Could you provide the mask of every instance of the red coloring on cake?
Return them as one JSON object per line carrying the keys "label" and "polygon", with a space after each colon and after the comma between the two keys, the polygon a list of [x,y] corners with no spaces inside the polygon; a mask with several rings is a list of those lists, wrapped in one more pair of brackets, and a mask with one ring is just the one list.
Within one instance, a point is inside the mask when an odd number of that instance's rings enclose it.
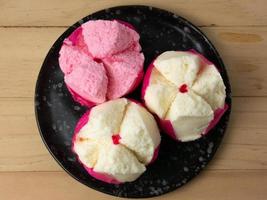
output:
{"label": "red coloring on cake", "polygon": [[181,93],[185,93],[188,92],[188,89],[186,84],[182,84],[179,89],[179,90]]}
{"label": "red coloring on cake", "polygon": [[117,145],[118,143],[119,145],[119,141],[121,138],[119,134],[115,135],[112,135],[112,138],[113,144]]}
{"label": "red coloring on cake", "polygon": [[98,63],[102,63],[101,59],[95,58],[93,58],[94,61]]}

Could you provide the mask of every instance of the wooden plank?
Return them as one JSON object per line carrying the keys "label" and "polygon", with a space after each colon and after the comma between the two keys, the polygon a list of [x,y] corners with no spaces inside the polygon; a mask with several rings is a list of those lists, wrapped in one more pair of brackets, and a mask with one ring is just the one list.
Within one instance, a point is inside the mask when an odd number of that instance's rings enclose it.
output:
{"label": "wooden plank", "polygon": [[44,28],[36,29],[13,29],[0,28],[0,45],[1,43],[0,52],[0,90],[1,92],[0,97],[33,97],[34,92],[35,84],[39,70],[44,59],[49,49],[53,43],[61,33],[65,29],[42,29]]}
{"label": "wooden plank", "polygon": [[218,50],[222,57],[228,70],[228,73],[232,84],[233,96],[266,96],[267,92],[266,90],[267,86],[267,68],[265,62],[266,58],[267,40],[267,27],[261,27],[255,28],[243,27],[235,28],[227,27],[223,27],[209,28],[207,27],[202,29],[207,35],[214,44]]}
{"label": "wooden plank", "polygon": [[[178,198],[186,200],[196,199],[203,200],[226,200],[237,199],[248,200],[253,199],[262,200],[266,199],[267,192],[266,188],[267,180],[267,170],[247,171],[235,171],[231,170],[225,171],[217,170],[219,171],[203,171],[200,175],[185,186],[163,196],[158,197],[155,199],[163,199],[174,200]],[[100,200],[109,199],[118,199],[118,198],[101,193],[87,187],[79,183],[63,172],[11,172],[9,173],[0,173],[0,191],[2,199],[14,200],[18,199],[23,200],[27,200],[36,199],[40,200],[53,199],[62,199],[66,200],[73,199],[96,199]]]}
{"label": "wooden plank", "polygon": [[245,145],[223,143],[221,147],[219,149],[217,154],[215,155],[214,162],[211,162],[211,165],[208,166],[208,169],[222,169],[226,170],[237,169],[267,169],[267,149],[266,145],[251,145],[243,144]]}
{"label": "wooden plank", "polygon": [[48,152],[41,140],[40,136],[36,132],[36,134],[27,135],[23,135],[12,136],[7,134],[0,137],[1,150],[0,155],[0,171],[59,171],[63,170],[60,167]]}
{"label": "wooden plank", "polygon": [[[267,126],[266,122],[267,116],[267,97],[258,97],[244,98],[233,98],[233,110],[230,123],[223,144],[220,148],[216,157],[209,167],[210,170],[219,169],[267,169]],[[17,99],[13,98],[3,99],[0,98],[0,125],[2,132],[0,139],[0,146],[2,147],[0,153],[0,171],[46,171],[50,170],[55,171],[61,170],[49,154],[42,143],[37,128],[33,111],[33,103],[32,99]]]}
{"label": "wooden plank", "polygon": [[267,6],[265,0],[245,0],[241,1],[237,0],[226,1],[214,0],[184,0],[178,1],[166,0],[163,2],[156,0],[145,1],[139,0],[115,0],[111,1],[107,0],[94,0],[88,1],[78,0],[74,1],[68,0],[63,2],[56,0],[37,1],[31,0],[15,1],[17,0],[1,0],[0,26],[69,26],[83,17],[98,10],[119,5],[123,5],[144,4],[157,7],[168,10],[187,18],[196,24],[208,26],[212,25],[221,26],[252,25],[267,25],[267,15],[266,10]]}
{"label": "wooden plank", "polygon": [[[50,47],[56,39],[66,28],[0,28],[0,92],[0,97],[33,97],[35,82],[41,65]],[[231,27],[233,28],[226,27],[222,28],[210,27],[202,29],[211,39],[220,52],[228,70],[233,89],[233,96],[267,96],[267,68],[265,64],[266,60],[265,50],[267,47],[267,27]],[[238,38],[237,41],[232,41]]]}

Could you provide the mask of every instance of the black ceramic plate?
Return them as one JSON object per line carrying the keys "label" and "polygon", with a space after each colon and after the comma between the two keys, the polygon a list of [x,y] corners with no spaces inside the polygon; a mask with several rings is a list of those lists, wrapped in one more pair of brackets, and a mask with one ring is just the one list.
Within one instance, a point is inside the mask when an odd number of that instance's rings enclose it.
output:
{"label": "black ceramic plate", "polygon": [[[41,136],[51,154],[62,167],[66,171],[73,177],[82,183],[92,188],[102,192],[116,196],[127,197],[148,197],[157,196],[171,191],[185,184],[199,173],[208,163],[212,158],[222,140],[229,118],[231,106],[230,87],[226,71],[222,61],[215,48],[203,33],[188,21],[175,14],[155,8],[143,6],[125,6],[121,7],[115,7],[97,12],[82,19],[66,30],[52,46],[43,64],[37,81],[35,95],[35,105],[36,117]],[[163,52],[169,50],[183,50],[194,49],[202,54],[214,63],[220,71],[227,89],[227,96],[226,101],[229,106],[228,110],[221,119],[219,123],[212,129],[208,135],[198,140],[192,142],[180,143],[174,141],[164,134],[162,134],[162,141],[158,159],[147,170],[140,178],[133,182],[119,185],[108,184],[97,180],[88,175],[71,150],[71,139],[75,125],[81,115],[85,112],[85,108],[74,102],[63,81],[63,75],[59,67],[58,62],[59,51],[63,40],[68,36],[79,26],[83,23],[93,19],[119,19],[131,23],[137,30],[140,34],[140,41],[145,57],[145,68],[158,55]],[[138,100],[140,99],[140,87],[128,96]]]}

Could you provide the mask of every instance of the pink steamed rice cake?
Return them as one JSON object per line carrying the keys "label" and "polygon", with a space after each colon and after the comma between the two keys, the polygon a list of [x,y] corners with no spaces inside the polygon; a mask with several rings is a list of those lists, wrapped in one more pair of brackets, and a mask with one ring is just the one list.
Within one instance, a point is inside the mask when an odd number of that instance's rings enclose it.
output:
{"label": "pink steamed rice cake", "polygon": [[106,20],[91,20],[75,30],[69,37],[65,39],[60,51],[59,62],[60,67],[65,76],[65,82],[74,99],[83,105],[90,106],[104,102],[107,100],[119,98],[135,89],[141,81],[143,74],[143,69],[144,57],[141,52],[141,47],[139,43],[139,34],[134,30],[130,24],[115,20],[110,21]]}

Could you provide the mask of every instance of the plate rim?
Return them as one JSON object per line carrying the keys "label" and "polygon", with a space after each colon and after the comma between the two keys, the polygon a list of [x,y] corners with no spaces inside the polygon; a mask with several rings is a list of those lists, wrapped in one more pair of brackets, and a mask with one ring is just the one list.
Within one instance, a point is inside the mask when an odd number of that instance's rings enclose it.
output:
{"label": "plate rim", "polygon": [[[228,98],[228,105],[229,107],[227,111],[229,114],[225,120],[227,124],[230,120],[232,104],[232,97],[231,86],[228,74],[226,68],[222,59],[220,55],[215,47],[208,37],[198,27],[188,20],[180,15],[168,10],[163,9],[158,7],[148,5],[136,4],[131,4],[129,5],[121,5],[109,7],[102,8],[88,14],[69,26],[57,37],[56,41],[52,44],[47,52],[39,70],[37,78],[35,85],[34,96],[33,98],[34,102],[34,109],[35,119],[38,129],[39,134],[46,148],[50,154],[59,166],[69,175],[77,181],[90,188],[98,192],[104,193],[111,196],[115,197],[132,198],[136,199],[143,198],[148,198],[160,196],[165,195],[176,190],[181,187],[185,185],[200,174],[204,170],[198,170],[194,175],[187,179],[186,183],[181,184],[179,187],[170,187],[169,190],[158,195],[131,196],[124,197],[124,196],[115,195],[112,193],[101,189],[91,184],[90,185],[85,181],[77,177],[64,167],[64,166],[52,151],[44,137],[44,135],[40,124],[40,120],[38,116],[38,110],[36,105],[37,101],[38,88],[40,87],[40,81],[44,68],[49,56],[52,52],[51,50],[53,46],[59,42],[61,37],[72,27],[76,29],[76,25],[78,25],[80,20],[84,20],[88,17],[94,14],[107,10],[125,9],[130,7],[133,9],[145,9],[154,10],[171,15],[176,16],[179,20],[188,25],[198,33],[205,39],[206,43],[212,47],[212,50],[217,58],[219,63],[222,68],[224,72],[224,76],[227,81],[226,89],[228,90],[227,94]],[[228,129],[228,125],[226,125],[225,129],[224,129],[222,138],[218,146],[214,151],[212,158],[208,160],[204,168],[208,165],[214,160],[214,156],[221,145],[223,139],[227,129]]]}

